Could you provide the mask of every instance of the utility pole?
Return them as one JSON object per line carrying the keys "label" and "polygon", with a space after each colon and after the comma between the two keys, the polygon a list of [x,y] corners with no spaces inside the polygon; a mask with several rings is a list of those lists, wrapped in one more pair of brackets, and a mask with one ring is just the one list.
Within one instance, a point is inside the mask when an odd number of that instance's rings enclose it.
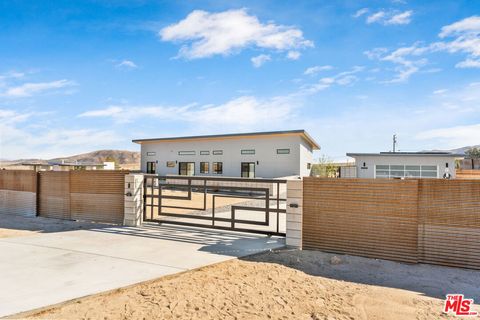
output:
{"label": "utility pole", "polygon": [[393,153],[397,152],[396,151],[397,139],[397,134],[394,134],[393,137]]}

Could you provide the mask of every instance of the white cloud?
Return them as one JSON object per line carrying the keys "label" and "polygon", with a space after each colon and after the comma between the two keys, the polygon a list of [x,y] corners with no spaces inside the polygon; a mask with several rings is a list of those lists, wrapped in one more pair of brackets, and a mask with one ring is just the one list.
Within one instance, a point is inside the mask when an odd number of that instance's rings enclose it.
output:
{"label": "white cloud", "polygon": [[480,68],[480,59],[476,60],[471,59],[467,59],[465,60],[460,62],[455,65],[455,67],[460,68]]}
{"label": "white cloud", "polygon": [[409,10],[410,11],[405,11],[405,12],[393,15],[393,16],[385,21],[385,25],[403,25],[408,24],[411,22],[411,18],[413,11]]}
{"label": "white cloud", "polygon": [[251,61],[254,67],[258,68],[262,66],[265,62],[270,61],[271,59],[270,55],[261,54],[261,55],[256,56],[251,58]]}
{"label": "white cloud", "polygon": [[198,126],[217,127],[227,127],[227,132],[232,130],[228,128],[230,126],[241,128],[257,127],[274,123],[282,123],[293,116],[293,112],[297,105],[296,101],[290,96],[281,96],[268,99],[261,99],[251,96],[242,96],[230,100],[222,104],[216,105],[208,105],[200,106],[196,104],[191,104],[184,106],[111,106],[104,109],[88,111],[79,115],[79,117],[106,117],[111,118],[120,123],[134,121],[137,119],[145,117],[154,118],[160,120],[172,120],[182,122],[194,123]]}
{"label": "white cloud", "polygon": [[134,61],[129,60],[123,60],[115,65],[117,68],[122,69],[135,69],[139,67],[133,62]]}
{"label": "white cloud", "polygon": [[307,68],[304,72],[304,75],[314,75],[322,71],[325,71],[333,69],[333,67],[329,65],[325,65],[323,66],[315,66]]}
{"label": "white cloud", "polygon": [[[450,37],[454,39],[450,41],[439,41],[428,44],[424,44],[420,42],[414,43],[413,45],[399,48],[391,52],[384,48],[378,48],[363,52],[371,59],[376,59],[382,61],[387,61],[396,65],[395,70],[397,74],[394,78],[385,82],[403,82],[409,79],[410,76],[420,71],[421,67],[425,66],[428,61],[426,58],[415,58],[429,53],[440,52],[457,53],[459,52],[467,54],[467,58],[454,66],[458,68],[480,68],[480,17],[473,16],[456,22],[452,24],[442,27],[439,37],[443,39]],[[438,69],[430,69],[430,71],[440,71]]]}
{"label": "white cloud", "polygon": [[[59,156],[64,156],[93,150],[97,148],[101,148],[110,147],[113,143],[117,143],[121,141],[119,137],[111,130],[88,129],[75,129],[58,127],[54,128],[47,125],[42,125],[47,113],[22,112],[13,110],[0,109],[0,159],[39,158],[47,159]],[[37,131],[35,127],[39,128]]]}
{"label": "white cloud", "polygon": [[7,97],[27,97],[47,91],[69,87],[75,85],[74,81],[64,80],[60,80],[49,82],[29,83],[25,83],[21,85],[7,88],[1,95]]}
{"label": "white cloud", "polygon": [[442,128],[424,131],[419,133],[416,137],[421,140],[434,139],[441,141],[442,145],[446,145],[447,148],[454,147],[469,145],[476,145],[479,143],[480,131],[480,124],[475,124],[471,125],[464,125]]}
{"label": "white cloud", "polygon": [[410,23],[413,12],[412,10],[408,10],[403,12],[399,12],[395,10],[390,10],[388,11],[382,10],[371,14],[367,16],[366,21],[367,24],[379,23],[386,26],[391,25],[405,25]]}
{"label": "white cloud", "polygon": [[300,58],[301,54],[299,51],[289,51],[287,54],[287,58],[291,60],[298,60]]}
{"label": "white cloud", "polygon": [[380,11],[378,12],[377,12],[368,16],[366,20],[367,24],[370,24],[375,22],[379,22],[383,20],[386,14],[384,11]]}
{"label": "white cloud", "polygon": [[331,77],[324,77],[320,79],[315,83],[302,86],[301,92],[305,94],[314,94],[318,92],[329,88],[335,85],[342,86],[346,86],[358,81],[358,77],[354,75],[364,70],[364,66],[354,66],[351,70],[342,72],[335,75]]}
{"label": "white cloud", "polygon": [[447,89],[440,89],[433,91],[433,94],[438,95],[440,95],[445,93],[449,90]]}
{"label": "white cloud", "polygon": [[456,22],[452,24],[442,27],[439,37],[444,38],[448,36],[457,35],[461,35],[480,32],[480,16],[472,16]]}
{"label": "white cloud", "polygon": [[264,49],[271,49],[277,51],[285,51],[296,50],[313,46],[313,42],[305,39],[301,30],[294,27],[274,24],[273,22],[261,23],[256,16],[249,15],[245,9],[240,9],[214,13],[198,10],[193,11],[184,19],[160,30],[159,35],[163,41],[185,42],[179,52],[178,56],[188,59],[194,59],[210,57],[216,55],[228,55],[253,46]]}
{"label": "white cloud", "polygon": [[358,10],[354,13],[356,14],[351,15],[355,18],[358,18],[366,14],[367,12],[368,14],[369,9],[367,8],[363,8]]}

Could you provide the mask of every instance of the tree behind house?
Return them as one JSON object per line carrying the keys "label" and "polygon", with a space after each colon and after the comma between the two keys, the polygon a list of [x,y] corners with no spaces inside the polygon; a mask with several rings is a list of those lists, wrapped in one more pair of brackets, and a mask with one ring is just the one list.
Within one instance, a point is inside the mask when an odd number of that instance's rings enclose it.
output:
{"label": "tree behind house", "polygon": [[471,163],[472,169],[475,169],[474,162],[475,164],[475,159],[480,159],[480,148],[474,147],[466,151],[465,154],[471,159]]}

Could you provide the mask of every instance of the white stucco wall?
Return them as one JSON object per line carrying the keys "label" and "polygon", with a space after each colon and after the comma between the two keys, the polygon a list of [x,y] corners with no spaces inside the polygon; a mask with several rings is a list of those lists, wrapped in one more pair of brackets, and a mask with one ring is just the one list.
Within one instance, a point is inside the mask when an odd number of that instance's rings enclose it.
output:
{"label": "white stucco wall", "polygon": [[[375,178],[375,165],[433,165],[438,167],[439,178],[442,178],[446,168],[446,163],[448,163],[449,171],[454,179],[456,175],[455,168],[455,158],[451,157],[428,156],[422,155],[417,156],[387,155],[383,155],[373,156],[370,155],[366,156],[355,156],[357,171],[357,178]],[[363,166],[364,162],[366,166]]]}
{"label": "white stucco wall", "polygon": [[[310,176],[311,169],[311,165],[312,165],[314,160],[312,150],[309,144],[303,139],[301,139],[300,147],[300,157],[299,168],[300,176]],[[308,164],[310,164],[310,167],[308,167]]]}
{"label": "white stucco wall", "polygon": [[[146,161],[157,161],[157,174],[163,175],[178,174],[179,168],[178,162],[195,162],[195,176],[205,175],[212,176],[239,177],[241,173],[241,162],[255,162],[255,177],[270,178],[298,175],[309,175],[306,163],[314,161],[311,149],[301,136],[266,136],[264,137],[207,140],[173,141],[168,141],[141,143],[141,171],[146,172]],[[212,162],[223,162],[223,175],[217,175],[212,173]],[[210,170],[209,174],[200,174],[200,162],[209,162]],[[255,149],[255,155],[242,155],[240,151],[246,149]],[[196,155],[179,155],[178,151],[195,151]],[[277,154],[277,149],[290,149],[290,154]],[[175,162],[175,167],[170,168],[166,166],[168,160]],[[223,155],[213,155],[213,150],[223,150]],[[209,151],[210,155],[200,155],[200,151]],[[156,155],[146,155],[152,152]]]}

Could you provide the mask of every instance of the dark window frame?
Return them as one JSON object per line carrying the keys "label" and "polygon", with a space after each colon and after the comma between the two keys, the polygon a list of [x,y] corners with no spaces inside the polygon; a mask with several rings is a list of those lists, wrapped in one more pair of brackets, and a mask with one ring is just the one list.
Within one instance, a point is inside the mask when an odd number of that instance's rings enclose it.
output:
{"label": "dark window frame", "polygon": [[[223,174],[223,162],[213,162],[212,165],[212,173],[215,174]],[[218,170],[218,166],[220,166],[220,170]]]}
{"label": "dark window frame", "polygon": [[[200,173],[203,174],[209,174],[209,169],[210,165],[209,162],[200,162]],[[203,165],[205,165],[206,163],[206,170],[204,170]]]}
{"label": "dark window frame", "polygon": [[[182,176],[195,176],[195,162],[179,162],[178,165],[179,169],[178,170],[178,174]],[[193,164],[193,171],[191,175],[188,174],[188,164]],[[183,165],[186,164],[187,166],[186,170],[186,174],[182,174],[182,165]]]}
{"label": "dark window frame", "polygon": [[150,161],[146,162],[146,173],[149,174],[156,174],[156,165],[157,165],[156,161]]}
{"label": "dark window frame", "polygon": [[[243,178],[255,178],[256,174],[256,163],[254,162],[241,162],[241,172],[240,176]],[[253,165],[253,177],[248,176],[244,176],[244,165],[249,165],[247,166]],[[250,173],[250,170],[249,170],[245,172],[248,174]]]}

